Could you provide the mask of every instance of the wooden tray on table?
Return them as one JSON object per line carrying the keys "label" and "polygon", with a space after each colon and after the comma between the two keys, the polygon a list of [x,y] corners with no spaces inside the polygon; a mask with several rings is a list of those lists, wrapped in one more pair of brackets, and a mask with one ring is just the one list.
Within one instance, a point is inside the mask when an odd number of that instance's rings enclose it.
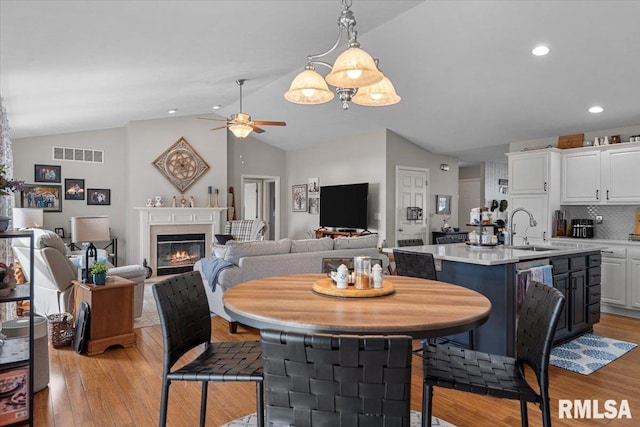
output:
{"label": "wooden tray on table", "polygon": [[314,282],[313,287],[313,291],[319,294],[335,297],[350,298],[367,298],[384,296],[394,293],[395,289],[392,283],[386,280],[382,282],[383,288],[356,289],[351,283],[347,289],[338,289],[334,281],[330,278],[326,278]]}

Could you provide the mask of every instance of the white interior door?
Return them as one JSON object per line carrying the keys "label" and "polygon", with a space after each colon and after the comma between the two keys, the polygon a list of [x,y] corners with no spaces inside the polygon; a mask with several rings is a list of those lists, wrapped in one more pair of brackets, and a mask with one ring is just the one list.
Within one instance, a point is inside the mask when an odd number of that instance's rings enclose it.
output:
{"label": "white interior door", "polygon": [[262,183],[261,181],[245,180],[243,188],[243,219],[248,220],[258,219],[261,215],[261,195]]}
{"label": "white interior door", "polygon": [[476,228],[474,227],[467,227],[465,224],[469,223],[470,219],[470,212],[472,208],[484,206],[481,200],[481,185],[479,177],[474,179],[463,179],[459,180],[459,205],[458,224],[461,229],[470,231]]}
{"label": "white interior door", "polygon": [[[428,183],[428,169],[413,168],[398,166],[396,170],[396,246],[397,240],[406,239],[423,239],[423,242],[428,243],[427,231],[429,228],[429,215],[430,209]],[[422,209],[422,215],[417,219],[407,219],[407,207],[413,207]]]}
{"label": "white interior door", "polygon": [[245,219],[252,219],[259,218],[264,220],[267,224],[267,233],[264,239],[277,240],[280,238],[280,177],[274,176],[241,175],[241,181],[243,209],[242,216]]}

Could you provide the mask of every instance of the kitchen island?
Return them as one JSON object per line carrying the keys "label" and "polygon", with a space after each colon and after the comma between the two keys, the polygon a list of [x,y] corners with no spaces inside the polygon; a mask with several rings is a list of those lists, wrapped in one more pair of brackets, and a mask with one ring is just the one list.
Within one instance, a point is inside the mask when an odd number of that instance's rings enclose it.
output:
{"label": "kitchen island", "polygon": [[[607,245],[567,242],[547,242],[542,245],[507,247],[500,245],[493,247],[481,247],[464,244],[431,245],[396,248],[413,252],[434,254],[438,280],[464,286],[482,293],[491,301],[492,309],[489,320],[475,331],[473,346],[476,350],[510,356],[515,355],[515,332],[517,313],[517,300],[520,296],[517,275],[525,274],[533,267],[552,265],[552,285],[561,291],[565,297],[565,306],[556,331],[555,343],[563,342],[590,331],[599,320],[600,308],[600,251]],[[464,345],[469,345],[467,333],[447,338]],[[384,252],[391,253],[394,248],[385,248]]]}

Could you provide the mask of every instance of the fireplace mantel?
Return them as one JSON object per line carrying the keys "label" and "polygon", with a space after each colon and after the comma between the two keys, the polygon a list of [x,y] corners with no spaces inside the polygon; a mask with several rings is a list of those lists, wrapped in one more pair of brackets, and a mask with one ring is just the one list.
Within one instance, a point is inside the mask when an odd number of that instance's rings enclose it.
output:
{"label": "fireplace mantel", "polygon": [[222,234],[222,228],[227,219],[223,215],[227,209],[226,207],[216,208],[203,208],[144,207],[138,207],[134,208],[139,214],[139,232],[140,234],[139,259],[148,259],[151,263],[151,251],[152,227],[163,226],[183,226],[206,225],[211,226],[207,230],[207,241],[212,242],[214,234]]}

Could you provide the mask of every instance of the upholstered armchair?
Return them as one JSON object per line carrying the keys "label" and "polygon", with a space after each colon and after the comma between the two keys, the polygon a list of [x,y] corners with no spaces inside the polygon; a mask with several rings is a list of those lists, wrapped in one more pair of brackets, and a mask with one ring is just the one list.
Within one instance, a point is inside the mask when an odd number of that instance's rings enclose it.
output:
{"label": "upholstered armchair", "polygon": [[[55,313],[68,312],[73,313],[75,309],[73,280],[77,279],[78,273],[77,268],[67,256],[67,249],[62,239],[52,231],[40,229],[33,229],[34,233],[34,312],[45,316]],[[140,265],[132,265],[120,267],[113,267],[109,264],[110,268],[106,271],[108,275],[117,275],[136,282],[134,289],[134,317],[141,317],[146,269]],[[27,279],[30,271],[29,239],[13,239],[12,245],[15,254],[21,265]]]}
{"label": "upholstered armchair", "polygon": [[263,240],[267,225],[265,221],[261,219],[256,219],[252,220],[238,220],[228,221],[225,226],[224,234],[233,236],[233,240],[246,241]]}

